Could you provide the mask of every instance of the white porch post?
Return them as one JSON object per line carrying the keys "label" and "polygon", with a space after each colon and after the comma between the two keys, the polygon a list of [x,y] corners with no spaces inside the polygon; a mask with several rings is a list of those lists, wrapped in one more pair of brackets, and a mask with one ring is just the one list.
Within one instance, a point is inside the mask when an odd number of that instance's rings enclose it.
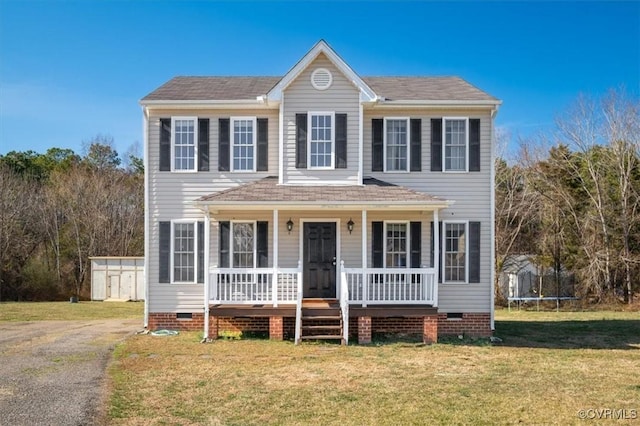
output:
{"label": "white porch post", "polygon": [[275,308],[278,304],[277,292],[278,294],[278,278],[279,256],[279,212],[276,208],[273,211],[273,261],[272,268],[273,266],[272,285],[272,303]]}
{"label": "white porch post", "polygon": [[205,340],[209,338],[209,323],[210,305],[209,307],[210,299],[210,275],[209,271],[210,251],[210,221],[209,208],[207,205],[204,220],[204,338]]}
{"label": "white porch post", "polygon": [[439,268],[440,264],[439,241],[440,243],[439,226],[439,210],[435,209],[433,213],[433,217],[434,223],[433,230],[434,234],[433,239],[434,264],[433,267],[435,272],[434,281],[434,289],[435,289],[433,297],[434,299],[434,306],[438,307],[438,291],[439,293],[438,279],[440,272]]}
{"label": "white porch post", "polygon": [[362,248],[361,246],[362,254],[362,273],[361,277],[362,283],[362,306],[365,307],[367,306],[367,296],[368,288],[367,284],[368,278],[366,271],[368,263],[367,230],[368,230],[367,217],[367,210],[363,209],[361,216],[362,226],[361,224],[362,232],[362,242],[361,240]]}

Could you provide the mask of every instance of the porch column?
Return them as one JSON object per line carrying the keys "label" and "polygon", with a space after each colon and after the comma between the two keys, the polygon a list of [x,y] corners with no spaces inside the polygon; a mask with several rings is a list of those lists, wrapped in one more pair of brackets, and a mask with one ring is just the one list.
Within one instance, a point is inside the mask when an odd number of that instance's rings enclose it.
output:
{"label": "porch column", "polygon": [[[210,219],[209,208],[207,205],[204,218],[204,334],[203,339],[209,339],[210,305],[209,307],[210,299],[210,290],[209,286],[210,282],[209,270],[210,246]],[[215,335],[217,338],[217,328],[215,331]]]}
{"label": "porch column", "polygon": [[361,217],[362,225],[361,224],[362,230],[362,267],[363,269],[367,267],[368,261],[367,256],[368,252],[367,247],[367,211],[363,209]]}
{"label": "porch column", "polygon": [[277,270],[279,265],[279,212],[277,209],[273,209],[273,261],[272,266],[273,270],[272,281],[272,303],[275,308],[278,304],[277,296],[278,274]]}

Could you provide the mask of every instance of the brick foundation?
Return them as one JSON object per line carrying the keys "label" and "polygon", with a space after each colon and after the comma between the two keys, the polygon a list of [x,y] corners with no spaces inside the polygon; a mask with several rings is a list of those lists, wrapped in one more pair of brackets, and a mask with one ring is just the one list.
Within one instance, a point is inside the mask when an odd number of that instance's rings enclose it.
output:
{"label": "brick foundation", "polygon": [[448,318],[447,313],[440,313],[438,316],[438,336],[457,335],[464,335],[474,337],[488,337],[492,335],[491,326],[491,318],[490,313],[463,313],[461,318]]}
{"label": "brick foundation", "polygon": [[273,340],[283,340],[284,336],[283,323],[283,316],[273,316],[269,318],[269,338]]}
{"label": "brick foundation", "polygon": [[372,339],[372,317],[358,317],[358,323],[357,332],[358,344],[366,344],[371,343]]}
{"label": "brick foundation", "polygon": [[[449,315],[441,313],[436,316],[400,318],[394,317],[387,318],[371,317],[351,317],[349,322],[350,326],[350,340],[357,340],[361,344],[371,343],[373,334],[378,333],[422,336],[424,343],[431,343],[436,342],[438,336],[461,335],[476,337],[486,337],[491,336],[490,313],[463,313],[459,315]],[[254,332],[267,334],[274,340],[292,339],[295,333],[295,317],[217,317],[211,316],[209,324],[210,338],[216,339],[222,332]],[[149,330],[165,329],[185,331],[202,331],[204,327],[204,313],[192,313],[191,319],[179,318],[177,313],[150,313],[149,318]]]}
{"label": "brick foundation", "polygon": [[148,329],[151,330],[167,329],[171,330],[188,331],[200,331],[204,329],[204,313],[191,313],[191,319],[178,318],[178,314],[174,313],[150,313],[148,321]]}

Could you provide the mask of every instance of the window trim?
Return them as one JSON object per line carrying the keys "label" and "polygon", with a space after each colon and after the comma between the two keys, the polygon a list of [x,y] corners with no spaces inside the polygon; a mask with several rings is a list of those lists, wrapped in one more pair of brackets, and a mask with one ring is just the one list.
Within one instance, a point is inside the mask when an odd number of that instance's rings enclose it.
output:
{"label": "window trim", "polygon": [[[411,268],[411,240],[410,221],[406,220],[390,220],[386,221],[383,221],[383,267],[386,269],[395,269],[399,270]],[[406,244],[405,249],[405,267],[395,267],[387,265],[387,254],[388,224],[401,224],[405,225]]]}
{"label": "window trim", "polygon": [[[198,221],[195,219],[177,219],[171,220],[170,251],[170,284],[198,284],[198,270],[199,266],[198,261]],[[193,252],[194,262],[194,277],[193,281],[176,281],[175,278],[175,226],[177,224],[191,224],[194,229],[194,248]]]}
{"label": "window trim", "polygon": [[[229,252],[229,267],[235,269],[257,269],[257,221],[245,220],[230,220]],[[236,224],[251,224],[253,229],[253,265],[249,267],[235,267],[233,262],[234,258],[234,229]]]}
{"label": "window trim", "polygon": [[[307,169],[312,170],[334,170],[335,168],[336,147],[335,136],[336,127],[335,118],[335,111],[307,111]],[[319,167],[317,166],[312,166],[311,161],[312,149],[311,151],[312,137],[312,116],[326,116],[331,116],[331,165]]]}
{"label": "window trim", "polygon": [[[447,116],[442,118],[442,172],[447,173],[469,173],[469,144],[470,146],[469,137],[469,117],[457,116]],[[448,170],[446,166],[446,146],[447,148],[446,139],[446,124],[447,120],[465,120],[465,170]]]}
{"label": "window trim", "polygon": [[[442,277],[442,284],[469,284],[469,220],[446,220],[442,222],[442,234],[440,237],[442,241],[441,245],[442,249],[440,254],[442,269],[440,272]],[[446,241],[447,225],[450,224],[463,224],[465,227],[465,253],[465,277],[464,281],[458,281],[446,280]]]}
{"label": "window trim", "polygon": [[[171,172],[182,173],[194,173],[198,172],[198,149],[199,141],[198,116],[171,116]],[[176,126],[175,122],[178,120],[190,120],[194,122],[194,165],[193,169],[175,169],[175,138]]]}
{"label": "window trim", "polygon": [[[410,149],[411,140],[410,117],[390,117],[384,117],[383,124],[383,173],[410,173],[411,155],[411,147]],[[390,120],[402,120],[406,122],[407,135],[406,142],[406,148],[407,152],[406,161],[406,170],[387,170],[387,150],[388,146],[387,139],[387,122]]]}
{"label": "window trim", "polygon": [[[229,153],[230,171],[233,173],[255,173],[257,169],[257,117],[255,116],[230,116],[229,133]],[[234,121],[241,120],[252,121],[253,125],[253,135],[252,139],[253,155],[253,169],[235,169],[234,156],[235,139],[234,136]]]}

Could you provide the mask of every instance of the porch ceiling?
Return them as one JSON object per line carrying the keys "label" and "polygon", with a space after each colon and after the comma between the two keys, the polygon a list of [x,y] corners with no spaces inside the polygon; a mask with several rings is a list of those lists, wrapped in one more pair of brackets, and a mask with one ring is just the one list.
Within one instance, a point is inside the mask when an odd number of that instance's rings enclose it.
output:
{"label": "porch ceiling", "polygon": [[196,206],[203,208],[210,206],[217,210],[228,210],[240,208],[244,210],[263,210],[267,208],[285,208],[291,210],[305,210],[311,207],[332,209],[405,210],[434,210],[450,206],[453,202],[407,188],[372,178],[365,178],[362,185],[284,185],[278,184],[278,177],[268,177],[223,191],[203,196],[195,201]]}

